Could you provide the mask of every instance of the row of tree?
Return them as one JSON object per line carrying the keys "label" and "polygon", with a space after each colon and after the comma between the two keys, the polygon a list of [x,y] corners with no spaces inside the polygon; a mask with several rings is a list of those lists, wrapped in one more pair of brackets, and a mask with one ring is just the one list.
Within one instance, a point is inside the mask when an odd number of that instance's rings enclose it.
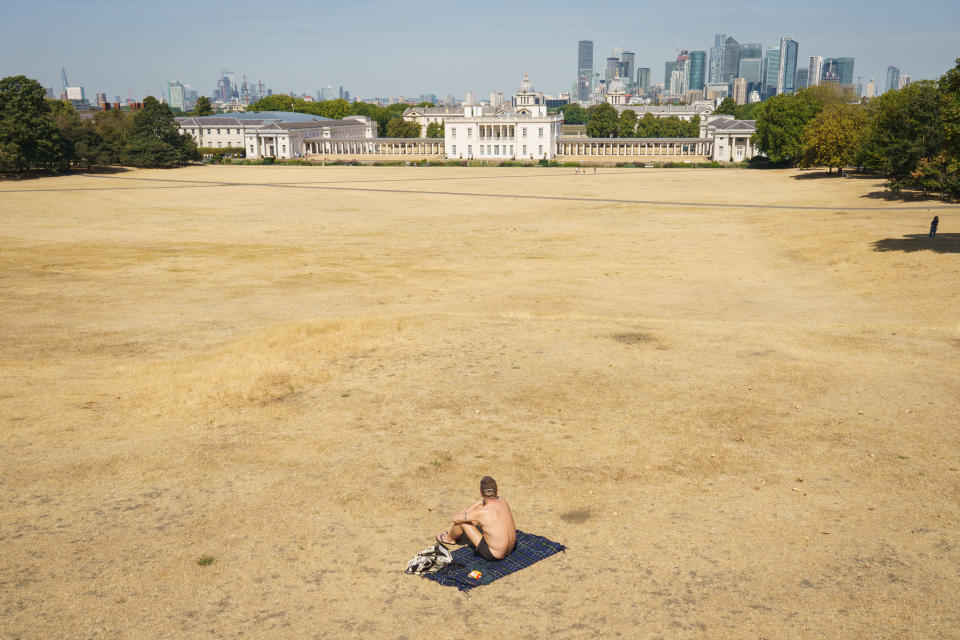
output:
{"label": "row of tree", "polygon": [[[383,107],[363,102],[351,102],[341,99],[313,102],[285,95],[272,95],[263,98],[247,107],[251,111],[273,111],[305,113],[335,119],[340,119],[353,115],[360,115],[368,117],[377,122],[379,136],[384,137],[409,138],[421,136],[421,128],[417,123],[404,121],[401,114],[411,105],[400,103],[393,104]],[[428,132],[428,137],[443,137],[442,124],[438,132],[436,127]],[[432,103],[420,103],[424,106],[433,106]]]}
{"label": "row of tree", "polygon": [[564,115],[564,124],[585,124],[587,135],[591,137],[606,138],[616,137],[623,138],[654,138],[699,137],[700,120],[698,115],[691,121],[684,121],[675,116],[664,118],[658,118],[648,113],[639,119],[635,111],[628,109],[618,115],[617,111],[611,104],[603,103],[585,109],[573,103],[560,106],[557,110]]}
{"label": "row of tree", "polygon": [[0,79],[0,172],[21,171],[34,168],[55,171],[68,169],[71,165],[120,164],[142,167],[167,167],[181,165],[200,158],[196,145],[189,135],[181,134],[170,109],[152,97],[145,98],[143,109],[134,112],[112,111],[99,112],[91,119],[83,121],[69,102],[45,99],[46,91],[40,83],[21,75]]}
{"label": "row of tree", "polygon": [[911,188],[952,198],[960,198],[960,58],[955,66],[937,81],[918,81],[870,100],[851,104],[848,96],[840,95],[824,87],[815,87],[790,95],[776,96],[762,103],[757,112],[757,129],[754,140],[756,147],[774,162],[785,165],[835,167],[839,169],[850,166],[879,170],[887,177],[889,187],[895,191]]}

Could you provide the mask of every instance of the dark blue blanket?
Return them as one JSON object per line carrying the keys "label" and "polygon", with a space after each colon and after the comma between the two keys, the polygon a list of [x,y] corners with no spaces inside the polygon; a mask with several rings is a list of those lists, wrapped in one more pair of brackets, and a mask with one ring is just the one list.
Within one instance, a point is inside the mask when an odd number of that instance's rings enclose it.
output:
{"label": "dark blue blanket", "polygon": [[[454,563],[435,573],[424,574],[423,577],[445,586],[456,586],[459,590],[464,591],[486,584],[519,570],[523,569],[560,551],[565,551],[565,546],[546,538],[516,530],[516,546],[513,552],[501,561],[489,561],[481,557],[470,544],[452,552]],[[472,571],[479,571],[481,575],[479,579],[470,577]]]}

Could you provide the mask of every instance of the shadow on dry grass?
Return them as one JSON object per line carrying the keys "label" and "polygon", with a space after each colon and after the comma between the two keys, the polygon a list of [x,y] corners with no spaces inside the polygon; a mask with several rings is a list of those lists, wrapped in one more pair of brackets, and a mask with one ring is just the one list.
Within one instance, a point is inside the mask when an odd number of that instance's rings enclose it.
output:
{"label": "shadow on dry grass", "polygon": [[896,192],[885,190],[871,191],[859,197],[894,202],[922,202],[926,201],[935,202],[942,202],[941,197],[934,195],[923,196],[920,192],[907,190]]}
{"label": "shadow on dry grass", "polygon": [[838,178],[855,179],[882,179],[882,176],[876,173],[848,171],[841,175],[835,169],[831,174],[825,170],[810,170],[791,176],[794,180],[836,179]]}
{"label": "shadow on dry grass", "polygon": [[29,170],[21,173],[7,172],[0,172],[0,181],[18,181],[31,180],[43,178],[56,178],[73,176],[78,175],[103,175],[127,173],[134,170],[128,167],[112,166],[95,166],[88,169],[80,168],[73,168],[67,171],[57,172],[38,170]]}
{"label": "shadow on dry grass", "polygon": [[937,235],[935,239],[929,239],[928,234],[909,234],[900,238],[886,238],[873,243],[874,251],[882,252],[893,251],[913,252],[920,251],[933,251],[937,253],[960,253],[960,233],[946,233]]}

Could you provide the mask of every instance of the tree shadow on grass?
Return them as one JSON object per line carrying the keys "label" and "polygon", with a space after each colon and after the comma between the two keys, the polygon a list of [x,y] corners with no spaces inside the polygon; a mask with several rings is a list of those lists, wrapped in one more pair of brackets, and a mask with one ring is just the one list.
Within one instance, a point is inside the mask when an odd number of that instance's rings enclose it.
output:
{"label": "tree shadow on grass", "polygon": [[950,233],[938,234],[934,239],[930,240],[927,233],[922,234],[909,234],[900,238],[888,238],[879,240],[873,243],[873,249],[878,252],[897,251],[909,252],[926,251],[932,251],[938,253],[948,253],[955,254],[960,253],[960,233]]}
{"label": "tree shadow on grass", "polygon": [[879,180],[884,177],[876,173],[847,171],[841,176],[835,168],[831,174],[824,170],[810,170],[795,174],[791,177],[796,180],[834,179],[868,179]]}
{"label": "tree shadow on grass", "polygon": [[78,175],[104,175],[125,173],[133,170],[129,167],[115,166],[94,166],[89,169],[75,167],[65,171],[56,172],[40,170],[28,170],[21,173],[12,172],[4,173],[0,173],[0,181],[4,180],[11,181],[19,181],[32,180],[44,178],[53,178],[66,177]]}
{"label": "tree shadow on grass", "polygon": [[943,202],[939,196],[931,195],[923,196],[921,192],[917,191],[904,190],[899,192],[895,192],[887,190],[881,190],[879,191],[873,191],[865,194],[859,197],[878,200],[882,200],[896,202]]}

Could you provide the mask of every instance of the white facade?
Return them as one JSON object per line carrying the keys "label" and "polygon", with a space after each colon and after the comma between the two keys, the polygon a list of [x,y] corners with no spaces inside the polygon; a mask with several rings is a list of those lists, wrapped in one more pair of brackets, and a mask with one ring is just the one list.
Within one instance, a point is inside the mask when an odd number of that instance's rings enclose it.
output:
{"label": "white facade", "polygon": [[545,105],[529,107],[532,113],[507,112],[497,115],[484,116],[478,106],[463,106],[464,116],[455,120],[447,120],[444,124],[444,150],[446,157],[452,159],[497,161],[502,160],[529,160],[552,159],[556,152],[556,141],[561,136],[562,116],[558,114],[547,115]]}
{"label": "white facade", "polygon": [[273,122],[247,131],[244,136],[246,157],[253,159],[264,157],[274,157],[282,159],[288,159],[320,152],[322,142],[327,140],[348,139],[355,140],[359,138],[370,139],[375,138],[377,133],[376,123],[364,116],[352,116],[348,118],[313,123],[307,122]]}
{"label": "white facade", "polygon": [[[450,106],[442,106],[440,107],[415,107],[405,110],[402,117],[405,121],[417,123],[421,129],[421,137],[426,137],[427,133],[427,128],[430,123],[443,123],[449,119],[458,119],[464,117],[464,111],[463,107]],[[482,107],[484,115],[493,115],[504,112],[503,107],[491,107],[486,106]]]}
{"label": "white facade", "polygon": [[376,137],[377,131],[375,122],[364,116],[353,116],[339,120],[302,118],[303,114],[290,114],[291,118],[298,115],[302,117],[295,121],[285,121],[282,113],[279,117],[265,114],[264,118],[247,119],[228,116],[187,117],[176,119],[181,132],[191,135],[199,147],[212,148],[244,147],[247,158],[255,159],[269,156],[286,159],[300,157],[309,153],[307,142],[315,140],[348,138],[355,139]]}
{"label": "white facade", "polygon": [[700,138],[713,139],[712,160],[723,162],[741,162],[752,158],[759,154],[752,142],[752,137],[756,130],[756,121],[750,120],[736,120],[731,115],[718,115],[707,117],[701,124]]}
{"label": "white facade", "polygon": [[186,133],[192,136],[198,147],[216,148],[242,147],[244,143],[244,134],[248,128],[263,124],[264,120],[244,120],[227,116],[207,116],[205,117],[182,117],[176,119],[180,128],[180,133]]}

